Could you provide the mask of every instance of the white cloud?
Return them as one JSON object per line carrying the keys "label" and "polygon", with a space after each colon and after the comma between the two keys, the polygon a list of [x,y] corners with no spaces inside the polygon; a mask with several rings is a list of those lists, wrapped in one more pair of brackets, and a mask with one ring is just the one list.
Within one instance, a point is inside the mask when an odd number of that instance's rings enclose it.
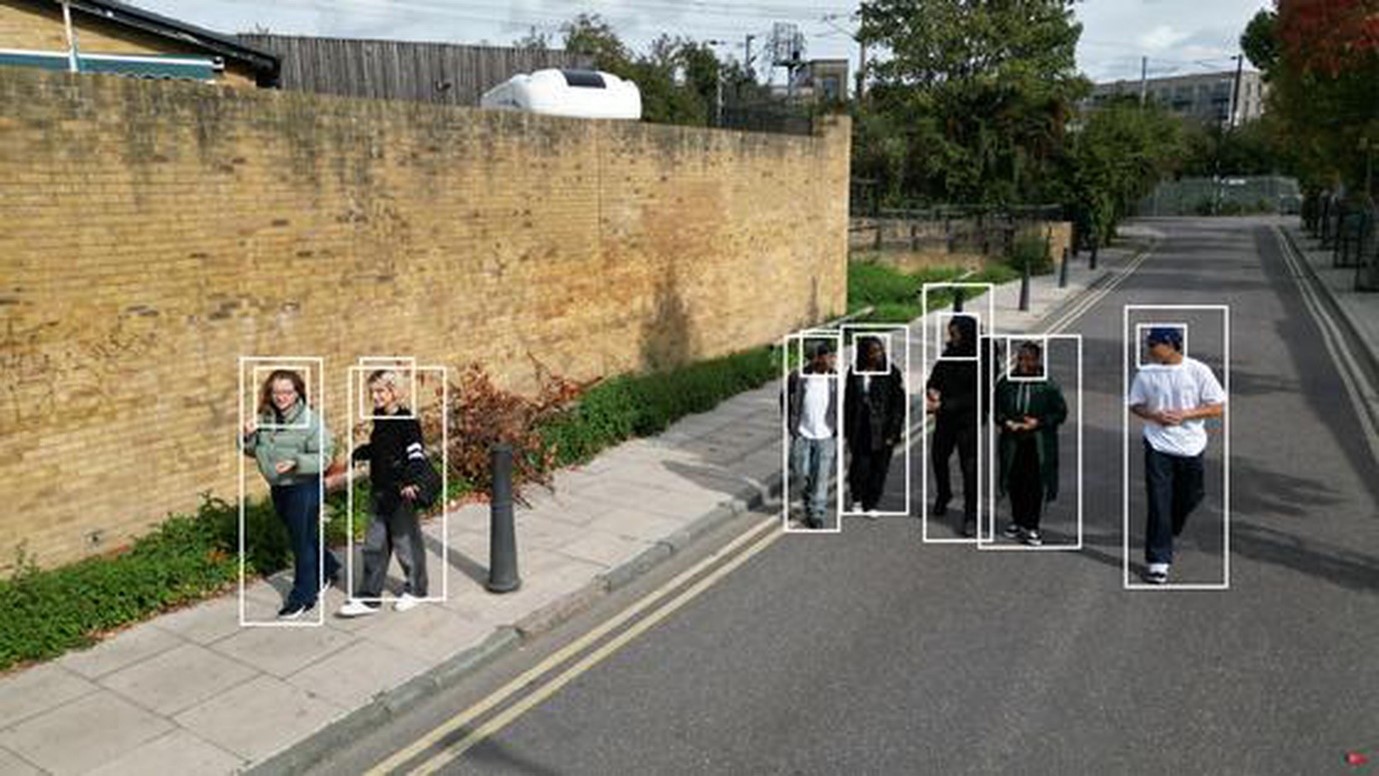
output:
{"label": "white cloud", "polygon": [[1170,47],[1189,37],[1192,33],[1176,30],[1169,25],[1161,24],[1153,28],[1139,37],[1139,43],[1142,48],[1153,50],[1162,50]]}

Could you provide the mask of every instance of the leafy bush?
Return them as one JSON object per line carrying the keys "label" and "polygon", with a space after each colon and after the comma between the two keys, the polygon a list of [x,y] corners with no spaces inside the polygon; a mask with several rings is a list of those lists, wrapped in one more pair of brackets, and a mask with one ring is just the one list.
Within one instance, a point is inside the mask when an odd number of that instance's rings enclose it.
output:
{"label": "leafy bush", "polygon": [[605,448],[630,438],[657,434],[683,416],[711,409],[726,398],[760,386],[779,376],[779,355],[769,348],[760,348],[693,364],[667,372],[620,376],[590,387],[573,407],[541,424],[539,431],[557,465],[565,465],[586,461]]}
{"label": "leafy bush", "polygon": [[1025,235],[1016,239],[1007,263],[1017,274],[1017,278],[1027,261],[1032,275],[1046,274],[1053,271],[1054,263],[1046,242],[1044,238],[1036,235]]}

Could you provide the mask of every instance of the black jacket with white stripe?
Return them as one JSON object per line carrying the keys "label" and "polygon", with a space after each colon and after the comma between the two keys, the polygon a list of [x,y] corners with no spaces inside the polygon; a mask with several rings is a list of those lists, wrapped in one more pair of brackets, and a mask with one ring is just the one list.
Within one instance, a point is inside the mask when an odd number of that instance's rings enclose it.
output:
{"label": "black jacket with white stripe", "polygon": [[374,508],[379,514],[391,514],[401,503],[401,488],[412,483],[406,475],[410,461],[426,461],[420,424],[406,407],[398,407],[392,415],[386,415],[379,411],[375,416],[369,442],[354,451],[353,461],[368,461],[370,485]]}

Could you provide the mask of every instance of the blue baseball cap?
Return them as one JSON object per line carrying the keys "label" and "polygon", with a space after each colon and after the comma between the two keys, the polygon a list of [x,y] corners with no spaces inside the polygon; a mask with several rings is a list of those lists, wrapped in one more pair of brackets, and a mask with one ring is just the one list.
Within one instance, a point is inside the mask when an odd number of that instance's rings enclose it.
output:
{"label": "blue baseball cap", "polygon": [[1175,327],[1159,326],[1150,328],[1146,337],[1147,344],[1151,346],[1162,343],[1170,345],[1176,350],[1181,351],[1182,347],[1182,329]]}

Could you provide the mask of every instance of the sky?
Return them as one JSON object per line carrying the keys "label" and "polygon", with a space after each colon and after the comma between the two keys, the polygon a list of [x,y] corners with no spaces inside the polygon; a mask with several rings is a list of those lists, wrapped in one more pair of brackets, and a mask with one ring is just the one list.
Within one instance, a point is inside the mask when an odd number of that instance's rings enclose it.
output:
{"label": "sky", "polygon": [[[805,58],[850,58],[856,66],[855,20],[856,0],[591,0],[578,3],[561,0],[124,0],[132,4],[220,32],[246,32],[261,28],[280,34],[356,37],[506,45],[534,30],[559,45],[559,25],[582,12],[597,13],[609,22],[624,41],[640,52],[662,32],[716,42],[722,57],[743,58],[745,36],[754,34],[753,53],[758,55],[776,23],[794,23],[805,37]],[[1240,33],[1256,11],[1272,5],[1272,0],[1078,0],[1074,13],[1084,28],[1077,52],[1079,70],[1096,81],[1140,78],[1141,57],[1148,57],[1149,77],[1233,69]],[[783,82],[784,70],[778,70],[774,79]]]}

